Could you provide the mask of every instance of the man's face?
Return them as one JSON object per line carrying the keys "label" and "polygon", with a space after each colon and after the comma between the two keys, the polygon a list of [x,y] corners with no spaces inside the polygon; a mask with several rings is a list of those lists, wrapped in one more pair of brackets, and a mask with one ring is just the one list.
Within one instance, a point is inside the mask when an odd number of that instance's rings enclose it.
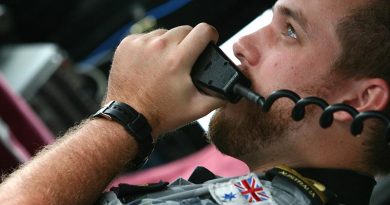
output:
{"label": "man's face", "polygon": [[[340,19],[347,15],[348,9],[353,5],[357,5],[358,1],[350,0],[313,0],[309,1],[301,0],[278,0],[273,9],[273,19],[271,24],[251,34],[240,39],[234,46],[234,52],[241,62],[240,68],[243,72],[252,82],[252,89],[266,97],[273,91],[281,89],[288,89],[296,92],[301,96],[315,95],[325,97],[330,93],[334,94],[333,86],[336,78],[331,74],[332,65],[341,51],[336,32],[336,28]],[[248,163],[254,163],[254,161],[261,161],[261,155],[270,154],[268,150],[279,151],[275,148],[292,139],[292,137],[310,133],[311,129],[306,120],[302,123],[295,123],[290,118],[292,104],[282,100],[277,102],[268,113],[262,113],[259,106],[242,99],[237,105],[229,104],[219,109],[211,121],[209,135],[214,144],[224,153],[244,160]]]}

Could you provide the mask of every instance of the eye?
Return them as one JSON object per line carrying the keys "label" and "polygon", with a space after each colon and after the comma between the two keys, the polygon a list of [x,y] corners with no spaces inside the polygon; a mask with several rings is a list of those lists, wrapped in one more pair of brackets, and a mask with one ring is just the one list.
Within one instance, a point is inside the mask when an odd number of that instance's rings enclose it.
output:
{"label": "eye", "polygon": [[287,24],[286,27],[287,29],[285,34],[286,36],[291,38],[298,39],[298,36],[294,28],[291,24]]}

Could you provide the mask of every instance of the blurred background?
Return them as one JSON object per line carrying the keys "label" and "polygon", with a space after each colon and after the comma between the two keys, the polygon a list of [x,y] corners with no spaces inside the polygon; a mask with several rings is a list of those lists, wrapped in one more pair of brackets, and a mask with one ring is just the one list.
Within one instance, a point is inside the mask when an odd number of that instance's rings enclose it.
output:
{"label": "blurred background", "polygon": [[[101,101],[104,95],[113,52],[122,38],[128,34],[146,32],[156,28],[170,28],[180,25],[195,25],[201,22],[206,22],[216,27],[220,35],[219,43],[223,43],[238,31],[273,5],[274,1],[238,0],[213,1],[207,0],[58,0],[54,1],[48,0],[0,0],[0,83],[1,90],[0,103],[0,169],[2,173],[10,171],[20,163],[25,161],[44,145],[63,135],[66,130],[98,110]],[[145,168],[156,166],[184,157],[201,149],[207,145],[204,139],[204,131],[199,123],[195,122],[167,135],[158,144],[151,158]]]}

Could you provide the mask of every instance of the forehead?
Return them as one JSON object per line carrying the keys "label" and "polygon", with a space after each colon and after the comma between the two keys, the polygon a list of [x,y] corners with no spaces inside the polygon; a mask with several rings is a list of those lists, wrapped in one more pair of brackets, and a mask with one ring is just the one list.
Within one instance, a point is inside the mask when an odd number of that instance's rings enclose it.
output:
{"label": "forehead", "polygon": [[304,19],[305,25],[303,26],[307,34],[311,40],[313,46],[321,47],[322,48],[331,46],[331,42],[336,50],[339,50],[340,44],[338,37],[337,30],[338,25],[343,18],[351,14],[352,9],[357,8],[362,6],[366,3],[374,0],[278,0],[274,6],[274,10],[278,10],[279,14],[284,9],[277,9],[280,8],[286,8],[289,10],[295,15],[300,17],[300,19]]}
{"label": "forehead", "polygon": [[279,6],[283,6],[295,11],[300,12],[310,21],[315,21],[326,22],[335,25],[342,18],[350,14],[351,9],[359,7],[370,1],[371,0],[278,0],[275,5],[276,9]]}

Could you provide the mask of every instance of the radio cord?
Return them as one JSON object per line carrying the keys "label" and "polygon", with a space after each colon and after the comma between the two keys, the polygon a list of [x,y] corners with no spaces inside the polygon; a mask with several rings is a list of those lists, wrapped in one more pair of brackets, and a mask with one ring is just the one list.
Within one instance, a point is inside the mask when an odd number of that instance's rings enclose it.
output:
{"label": "radio cord", "polygon": [[350,114],[353,118],[351,126],[350,131],[353,136],[357,136],[362,133],[363,129],[363,124],[365,120],[372,118],[378,119],[383,122],[386,126],[384,131],[384,135],[387,145],[390,145],[390,120],[388,116],[384,113],[379,111],[373,111],[359,112],[353,107],[349,105],[341,103],[330,105],[324,100],[318,97],[308,97],[302,98],[297,94],[292,91],[288,90],[282,90],[274,91],[267,99],[248,88],[244,87],[238,83],[233,87],[233,92],[243,97],[248,100],[257,104],[261,106],[263,112],[267,112],[269,111],[273,103],[280,98],[287,98],[294,102],[295,105],[292,111],[292,116],[293,120],[298,121],[303,120],[305,113],[305,107],[308,105],[317,105],[325,111],[321,115],[319,123],[322,128],[329,128],[333,122],[333,113],[340,111],[344,111]]}

